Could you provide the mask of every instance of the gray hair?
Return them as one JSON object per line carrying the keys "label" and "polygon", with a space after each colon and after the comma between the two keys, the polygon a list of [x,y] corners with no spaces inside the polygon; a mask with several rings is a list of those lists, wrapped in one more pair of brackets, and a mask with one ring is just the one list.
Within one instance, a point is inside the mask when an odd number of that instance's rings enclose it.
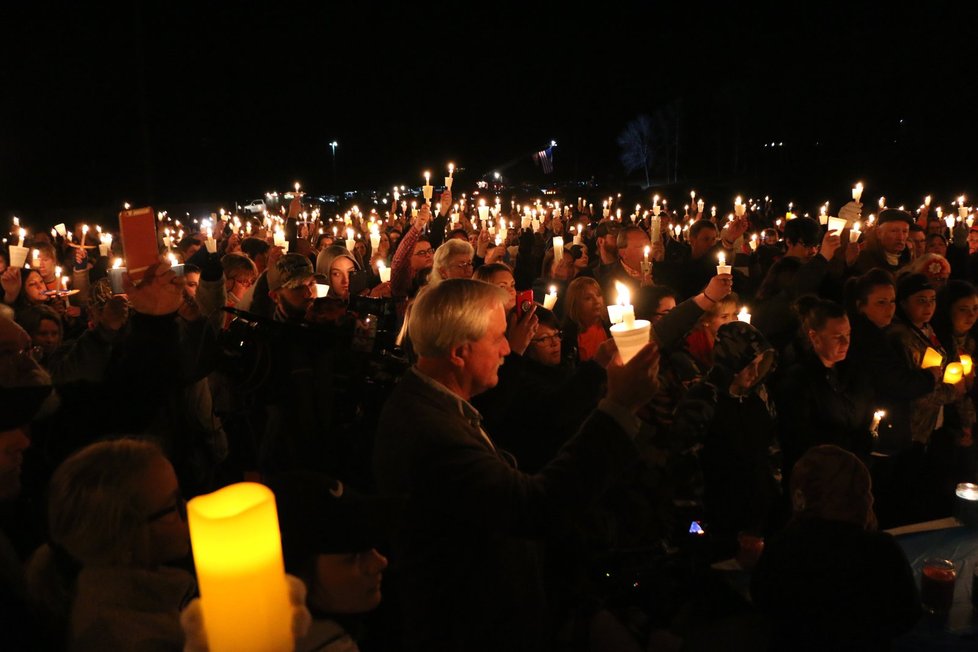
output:
{"label": "gray hair", "polygon": [[448,265],[450,259],[454,256],[460,254],[464,254],[470,257],[474,257],[474,250],[472,246],[469,242],[454,238],[446,241],[438,247],[434,254],[432,270],[428,280],[429,284],[436,284],[446,279],[443,269]]}
{"label": "gray hair", "polygon": [[501,288],[482,281],[467,279],[449,279],[427,288],[419,294],[412,307],[408,332],[414,348],[419,355],[427,357],[444,357],[456,346],[482,338],[485,334],[494,308],[504,306],[508,297]]}

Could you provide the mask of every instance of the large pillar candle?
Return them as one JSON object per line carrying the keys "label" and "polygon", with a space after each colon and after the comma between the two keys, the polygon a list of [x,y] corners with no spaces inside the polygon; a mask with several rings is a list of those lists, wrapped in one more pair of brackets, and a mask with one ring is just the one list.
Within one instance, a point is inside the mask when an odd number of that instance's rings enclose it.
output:
{"label": "large pillar candle", "polygon": [[210,650],[214,652],[273,652],[293,650],[292,612],[285,575],[275,498],[269,488],[256,483],[237,483],[188,502],[188,518],[194,558],[200,590],[202,612]]}

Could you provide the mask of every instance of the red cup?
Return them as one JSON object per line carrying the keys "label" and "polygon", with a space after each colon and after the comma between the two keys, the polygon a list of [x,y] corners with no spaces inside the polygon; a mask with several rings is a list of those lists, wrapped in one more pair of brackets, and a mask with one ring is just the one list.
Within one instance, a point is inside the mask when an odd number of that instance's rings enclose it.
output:
{"label": "red cup", "polygon": [[950,612],[953,601],[956,576],[956,569],[954,563],[948,560],[940,559],[930,559],[925,561],[921,575],[921,601],[924,607],[929,613],[939,615],[946,615]]}

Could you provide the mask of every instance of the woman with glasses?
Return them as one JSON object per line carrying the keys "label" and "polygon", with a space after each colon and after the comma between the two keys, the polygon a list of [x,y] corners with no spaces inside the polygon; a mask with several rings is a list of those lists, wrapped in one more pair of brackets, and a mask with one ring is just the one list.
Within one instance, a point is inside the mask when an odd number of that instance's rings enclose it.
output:
{"label": "woman with glasses", "polygon": [[[473,404],[485,418],[486,428],[500,447],[514,455],[523,471],[534,473],[555,457],[559,448],[576,430],[601,398],[606,377],[604,367],[610,362],[615,350],[610,339],[600,346],[597,355],[588,361],[574,365],[562,355],[562,334],[556,316],[552,312],[537,305],[535,313],[538,324],[523,355],[509,355],[500,369],[498,386],[472,399]],[[525,409],[530,396],[534,406],[559,406],[559,409]]]}
{"label": "woman with glasses", "polygon": [[463,240],[454,238],[446,241],[438,247],[433,256],[432,271],[429,277],[429,284],[434,284],[447,279],[472,277],[474,250],[471,244]]}
{"label": "woman with glasses", "polygon": [[134,438],[95,443],[73,454],[54,472],[49,489],[48,518],[50,542],[36,551],[28,566],[28,582],[31,594],[51,620],[51,626],[63,628],[67,650],[92,650],[181,649],[184,643],[178,615],[195,593],[195,581],[188,572],[166,565],[185,558],[190,550],[185,504],[181,497],[174,469],[156,444]]}
{"label": "woman with glasses", "polygon": [[411,293],[415,281],[424,271],[432,268],[434,250],[428,239],[424,234],[424,230],[431,218],[430,208],[423,203],[411,226],[403,235],[391,261],[391,290],[392,296],[398,299],[408,297]]}

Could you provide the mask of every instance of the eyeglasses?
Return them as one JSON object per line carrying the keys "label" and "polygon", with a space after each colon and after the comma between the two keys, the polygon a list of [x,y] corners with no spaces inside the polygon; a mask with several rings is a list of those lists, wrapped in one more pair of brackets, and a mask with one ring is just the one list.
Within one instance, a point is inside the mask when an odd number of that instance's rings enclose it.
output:
{"label": "eyeglasses", "polygon": [[562,331],[558,331],[550,335],[547,335],[533,338],[531,341],[536,344],[544,344],[554,342],[560,342],[563,334]]}
{"label": "eyeglasses", "polygon": [[253,278],[249,277],[238,277],[231,279],[233,283],[244,286],[244,287],[248,287],[252,286],[255,282]]}
{"label": "eyeglasses", "polygon": [[177,513],[182,521],[187,519],[186,501],[182,496],[178,496],[176,500],[175,504],[157,511],[147,516],[147,522],[152,523],[165,517],[172,513]]}
{"label": "eyeglasses", "polygon": [[434,251],[434,249],[429,247],[430,248],[414,252],[413,256],[414,255],[419,256],[429,256],[433,255]]}

